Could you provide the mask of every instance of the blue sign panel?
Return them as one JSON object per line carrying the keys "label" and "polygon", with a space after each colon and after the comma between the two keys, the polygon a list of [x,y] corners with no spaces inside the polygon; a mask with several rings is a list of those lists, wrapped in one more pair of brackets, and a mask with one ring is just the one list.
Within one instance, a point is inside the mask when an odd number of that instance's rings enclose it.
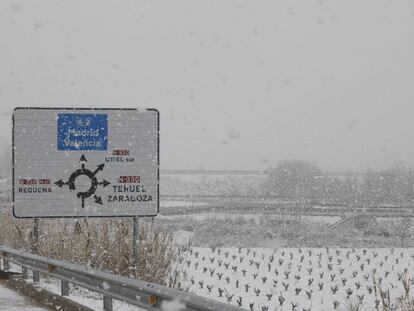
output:
{"label": "blue sign panel", "polygon": [[57,141],[57,146],[58,150],[80,150],[103,151],[107,150],[108,132],[108,118],[107,114],[58,114]]}

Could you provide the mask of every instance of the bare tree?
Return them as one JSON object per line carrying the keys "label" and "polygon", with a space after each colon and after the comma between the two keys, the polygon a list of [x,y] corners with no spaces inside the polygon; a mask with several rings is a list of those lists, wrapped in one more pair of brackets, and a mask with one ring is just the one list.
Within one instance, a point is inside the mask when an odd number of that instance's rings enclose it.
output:
{"label": "bare tree", "polygon": [[404,247],[408,245],[408,243],[413,236],[413,223],[412,219],[408,218],[398,218],[400,219],[393,220],[389,222],[391,232],[392,236],[393,236],[399,240],[400,244],[400,246]]}

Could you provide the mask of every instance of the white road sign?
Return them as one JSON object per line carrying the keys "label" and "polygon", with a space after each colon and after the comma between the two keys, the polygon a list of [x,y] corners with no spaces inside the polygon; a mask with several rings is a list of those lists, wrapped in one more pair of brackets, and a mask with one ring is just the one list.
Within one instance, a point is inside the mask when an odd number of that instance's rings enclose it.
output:
{"label": "white road sign", "polygon": [[159,112],[154,109],[95,109],[73,108],[16,108],[13,117],[13,192],[14,216],[21,218],[74,217],[155,216],[159,210]]}

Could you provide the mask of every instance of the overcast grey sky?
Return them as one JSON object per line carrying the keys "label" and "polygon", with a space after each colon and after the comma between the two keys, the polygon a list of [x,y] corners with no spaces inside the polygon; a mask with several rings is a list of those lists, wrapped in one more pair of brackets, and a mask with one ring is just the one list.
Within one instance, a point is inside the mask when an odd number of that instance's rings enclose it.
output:
{"label": "overcast grey sky", "polygon": [[163,168],[193,169],[201,166],[211,169],[262,169],[286,158],[300,158],[314,162],[325,170],[355,170],[384,168],[395,161],[402,161],[414,167],[414,0],[241,1],[229,0],[217,1],[179,0],[175,1],[99,0],[52,1],[48,0],[13,1],[1,0],[0,8],[0,139],[4,144],[10,141],[12,108],[16,106],[154,107],[161,111],[161,163]]}

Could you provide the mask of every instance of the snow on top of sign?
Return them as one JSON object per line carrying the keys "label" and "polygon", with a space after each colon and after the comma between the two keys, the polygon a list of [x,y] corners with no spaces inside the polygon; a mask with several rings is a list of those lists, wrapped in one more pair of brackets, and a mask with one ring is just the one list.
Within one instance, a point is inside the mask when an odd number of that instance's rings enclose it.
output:
{"label": "snow on top of sign", "polygon": [[141,107],[137,107],[136,110],[137,108],[137,112],[142,113],[147,112],[147,108]]}

